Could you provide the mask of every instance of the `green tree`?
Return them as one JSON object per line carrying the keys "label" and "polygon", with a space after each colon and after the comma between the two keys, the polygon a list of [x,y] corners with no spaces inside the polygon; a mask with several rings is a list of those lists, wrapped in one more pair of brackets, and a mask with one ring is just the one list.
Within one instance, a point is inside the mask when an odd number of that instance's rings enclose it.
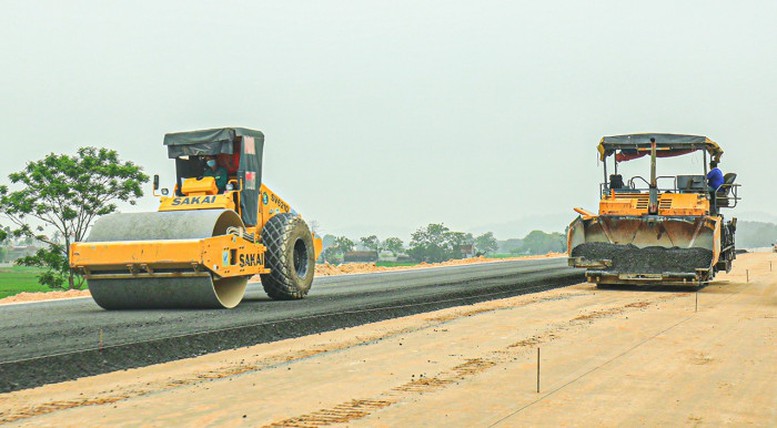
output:
{"label": "green tree", "polygon": [[350,239],[344,236],[340,236],[335,239],[333,246],[342,254],[353,251],[356,244]]}
{"label": "green tree", "polygon": [[452,231],[447,234],[447,242],[450,249],[450,259],[460,259],[464,258],[464,254],[461,250],[461,247],[465,245],[470,245],[474,243],[474,239],[471,233],[455,232]]}
{"label": "green tree", "polygon": [[[6,262],[8,258],[9,248],[8,248],[11,244],[11,240],[12,232],[8,226],[4,227],[0,225],[0,262]],[[0,189],[0,195],[5,191]]]}
{"label": "green tree", "polygon": [[487,232],[475,238],[475,247],[480,253],[485,254],[491,253],[495,252],[498,248],[498,243],[492,232]]}
{"label": "green tree", "polygon": [[472,242],[472,235],[459,232],[452,231],[447,227],[442,224],[430,224],[424,228],[420,228],[412,234],[407,253],[413,258],[419,261],[432,262],[439,262],[462,257],[460,246]]}
{"label": "green tree", "polygon": [[382,248],[381,242],[376,235],[369,235],[371,236],[361,237],[360,240],[361,245],[372,251],[373,251],[379,254]]}
{"label": "green tree", "polygon": [[556,232],[550,233],[546,233],[538,230],[534,230],[527,235],[523,240],[523,244],[522,251],[531,254],[545,254],[549,252],[563,252],[566,248],[566,236],[561,233]]}
{"label": "green tree", "polygon": [[[116,211],[118,200],[132,204],[144,194],[140,186],[149,179],[140,167],[131,162],[120,160],[116,151],[104,148],[84,147],[79,148],[76,155],[50,154],[38,161],[28,162],[23,170],[9,175],[11,182],[21,187],[18,191],[10,191],[5,187],[0,190],[0,210],[15,224],[14,234],[33,238],[48,245],[33,256],[26,257],[20,262],[26,265],[43,267],[48,270],[39,277],[39,282],[52,288],[77,289],[83,286],[82,278],[69,269],[68,252],[71,243],[83,240],[88,229],[96,218]],[[64,241],[61,245],[42,234],[44,227],[53,228]],[[33,230],[27,222],[27,218],[34,218],[43,225]]]}
{"label": "green tree", "polygon": [[384,248],[392,253],[395,257],[404,250],[404,242],[400,238],[396,237],[389,237],[384,240],[383,244]]}
{"label": "green tree", "polygon": [[425,228],[420,228],[411,235],[411,240],[409,244],[408,253],[412,258],[419,261],[434,262],[438,262],[450,259],[451,255],[446,240],[446,236],[451,230],[442,224],[430,224]]}
{"label": "green tree", "polygon": [[323,250],[322,255],[323,259],[326,263],[333,264],[337,264],[340,260],[340,254],[335,247],[330,246]]}
{"label": "green tree", "polygon": [[353,251],[355,245],[353,241],[343,235],[338,237],[334,237],[330,246],[325,249],[323,253],[324,260],[328,263],[333,264],[339,263],[342,259],[345,253]]}

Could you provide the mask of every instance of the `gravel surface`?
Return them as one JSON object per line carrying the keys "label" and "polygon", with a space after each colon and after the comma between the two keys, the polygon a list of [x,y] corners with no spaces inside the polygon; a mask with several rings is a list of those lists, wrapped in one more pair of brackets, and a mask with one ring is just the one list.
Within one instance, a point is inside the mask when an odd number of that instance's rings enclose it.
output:
{"label": "gravel surface", "polygon": [[0,393],[124,369],[138,367],[230,349],[364,324],[385,319],[545,290],[583,281],[583,271],[565,267],[565,259],[547,259],[428,269],[424,270],[324,278],[317,279],[308,298],[298,301],[273,301],[266,298],[260,284],[250,284],[246,298],[237,308],[230,310],[163,310],[103,311],[90,299],[76,299],[0,307]]}
{"label": "gravel surface", "polygon": [[681,248],[677,247],[669,248],[655,246],[642,248],[631,245],[620,245],[596,242],[580,244],[572,250],[572,257],[584,257],[590,260],[600,260],[607,259],[612,260],[613,265],[606,269],[613,272],[658,274],[666,272],[694,272],[696,268],[709,268],[712,261],[712,251],[700,248]]}

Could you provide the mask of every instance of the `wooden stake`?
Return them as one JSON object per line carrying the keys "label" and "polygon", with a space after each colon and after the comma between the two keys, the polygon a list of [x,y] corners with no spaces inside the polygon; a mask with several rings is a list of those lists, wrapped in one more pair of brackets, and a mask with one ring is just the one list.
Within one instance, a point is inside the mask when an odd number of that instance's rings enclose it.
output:
{"label": "wooden stake", "polygon": [[537,393],[540,393],[540,349],[538,346],[537,353]]}
{"label": "wooden stake", "polygon": [[103,348],[103,329],[100,329],[99,332],[99,341],[98,346],[99,352],[102,352]]}
{"label": "wooden stake", "polygon": [[746,282],[749,283],[749,270],[746,270]]}

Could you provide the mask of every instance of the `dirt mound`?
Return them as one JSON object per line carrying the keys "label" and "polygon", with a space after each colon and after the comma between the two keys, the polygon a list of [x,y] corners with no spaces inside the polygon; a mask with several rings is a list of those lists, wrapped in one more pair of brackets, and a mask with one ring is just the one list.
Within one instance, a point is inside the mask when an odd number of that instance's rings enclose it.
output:
{"label": "dirt mound", "polygon": [[24,292],[11,296],[0,299],[0,304],[4,304],[26,302],[43,300],[82,297],[90,296],[89,290],[69,290],[67,291],[37,292]]}

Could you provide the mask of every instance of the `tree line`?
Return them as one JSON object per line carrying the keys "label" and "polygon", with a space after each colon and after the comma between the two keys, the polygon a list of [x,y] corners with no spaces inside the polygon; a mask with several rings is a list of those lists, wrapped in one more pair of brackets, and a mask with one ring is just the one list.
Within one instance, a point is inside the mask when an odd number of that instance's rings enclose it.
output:
{"label": "tree line", "polygon": [[[417,262],[435,263],[475,255],[495,255],[500,248],[500,243],[491,231],[478,236],[468,233],[454,231],[441,223],[432,223],[415,231],[406,247],[403,240],[397,237],[389,237],[382,241],[375,235],[364,236],[355,241],[345,236],[324,235],[324,249],[322,260],[333,265],[343,261],[345,254],[353,252],[358,245],[378,255],[384,252],[389,252],[395,257],[401,254]],[[566,235],[558,232],[551,233],[535,230],[522,239],[507,240],[513,245],[504,253],[516,255],[527,254],[543,254],[566,251]]]}

